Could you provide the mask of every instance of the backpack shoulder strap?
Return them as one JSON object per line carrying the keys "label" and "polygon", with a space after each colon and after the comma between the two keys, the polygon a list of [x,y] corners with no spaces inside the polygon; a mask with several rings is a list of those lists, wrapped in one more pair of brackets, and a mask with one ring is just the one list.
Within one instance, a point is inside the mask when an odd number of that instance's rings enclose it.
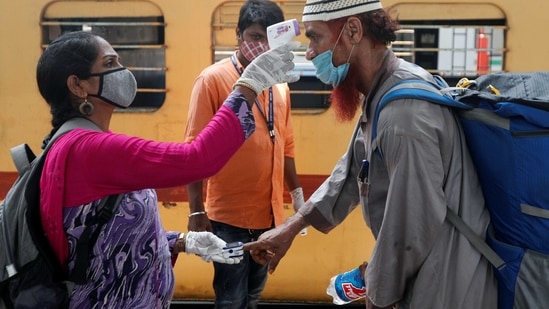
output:
{"label": "backpack shoulder strap", "polygon": [[46,147],[44,151],[48,150],[56,139],[66,133],[76,128],[80,128],[97,131],[102,131],[96,124],[91,121],[84,118],[77,117],[68,120],[60,126],[60,127],[49,140]]}
{"label": "backpack shoulder strap", "polygon": [[36,157],[36,156],[28,144],[21,144],[10,149],[11,156],[19,175],[22,175],[25,171],[29,169],[31,163]]}
{"label": "backpack shoulder strap", "polygon": [[[89,262],[89,254],[90,250],[98,239],[101,230],[101,226],[107,222],[114,214],[114,212],[117,208],[123,196],[123,194],[109,196],[103,199],[99,205],[98,204],[96,215],[90,221],[82,233],[76,245],[76,254],[74,267],[69,277],[69,281],[79,284],[83,284],[86,280],[86,274]],[[97,224],[96,230],[92,233],[91,227],[95,224]]]}
{"label": "backpack shoulder strap", "polygon": [[[28,144],[20,144],[10,149],[10,153],[19,175],[22,175],[26,170],[30,168],[30,164],[36,157],[36,156]],[[76,128],[81,128],[99,131],[101,129],[92,122],[86,119],[82,118],[74,118],[65,122],[50,139],[45,149],[45,152],[52,145],[54,140],[60,136]]]}
{"label": "backpack shoulder strap", "polygon": [[446,219],[456,227],[469,241],[494,267],[498,269],[502,269],[505,265],[505,263],[501,257],[481,238],[464,222],[462,218],[451,209],[447,207]]}
{"label": "backpack shoulder strap", "polygon": [[[387,104],[395,100],[406,99],[417,99],[439,104],[460,109],[471,109],[472,107],[456,100],[451,96],[449,91],[454,88],[444,87],[442,85],[436,84],[423,80],[404,80],[397,83],[388,90],[381,98],[375,110],[374,115],[372,129],[372,139],[375,139],[377,135],[377,124],[380,112]],[[448,91],[442,91],[446,88]]]}

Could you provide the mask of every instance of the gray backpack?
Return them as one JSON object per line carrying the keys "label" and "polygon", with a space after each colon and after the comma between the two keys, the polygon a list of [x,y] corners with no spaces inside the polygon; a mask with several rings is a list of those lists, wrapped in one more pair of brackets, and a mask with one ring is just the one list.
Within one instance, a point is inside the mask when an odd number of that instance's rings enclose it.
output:
{"label": "gray backpack", "polygon": [[62,125],[50,140],[42,153],[36,157],[33,152],[27,144],[22,144],[11,149],[11,154],[19,175],[0,205],[0,272],[0,309],[7,308],[67,308],[73,285],[85,282],[89,253],[101,229],[97,228],[92,236],[90,227],[96,224],[102,224],[110,219],[121,196],[114,195],[104,199],[99,206],[98,214],[94,220],[87,226],[77,244],[77,257],[74,271],[69,275],[60,264],[48,242],[42,228],[40,216],[40,189],[39,184],[46,154],[56,138],[76,128],[81,128],[99,131],[100,129],[92,122],[83,118],[73,118]]}

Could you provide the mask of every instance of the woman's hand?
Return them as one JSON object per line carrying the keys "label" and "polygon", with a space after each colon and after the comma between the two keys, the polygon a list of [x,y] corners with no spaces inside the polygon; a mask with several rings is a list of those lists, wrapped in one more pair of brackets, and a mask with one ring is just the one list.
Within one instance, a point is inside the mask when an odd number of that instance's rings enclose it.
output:
{"label": "woman's hand", "polygon": [[195,232],[191,231],[183,235],[183,239],[185,244],[185,252],[190,254],[193,253],[201,257],[204,261],[208,262],[213,261],[218,263],[233,264],[239,264],[243,257],[243,252],[242,248],[231,248],[230,250],[226,249],[227,243],[213,233],[204,231],[200,232]]}
{"label": "woman's hand", "polygon": [[245,69],[240,78],[236,81],[235,86],[244,86],[254,91],[256,95],[275,84],[288,82],[289,83],[299,81],[299,75],[289,74],[289,72],[296,66],[293,62],[294,56],[292,52],[302,44],[297,41],[293,41],[286,44],[266,52],[260,55],[251,62]]}

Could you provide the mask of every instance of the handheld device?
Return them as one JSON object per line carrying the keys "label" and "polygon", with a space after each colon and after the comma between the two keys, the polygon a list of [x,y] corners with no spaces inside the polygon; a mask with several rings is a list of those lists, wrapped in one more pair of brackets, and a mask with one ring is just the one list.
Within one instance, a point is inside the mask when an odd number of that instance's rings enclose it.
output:
{"label": "handheld device", "polygon": [[225,253],[229,253],[229,257],[238,257],[243,255],[244,253],[242,249],[243,243],[241,242],[230,242],[232,243],[227,243],[227,244],[223,249]]}
{"label": "handheld device", "polygon": [[298,21],[295,19],[291,19],[267,27],[267,36],[270,49],[274,49],[291,41],[296,36],[300,35],[300,30]]}

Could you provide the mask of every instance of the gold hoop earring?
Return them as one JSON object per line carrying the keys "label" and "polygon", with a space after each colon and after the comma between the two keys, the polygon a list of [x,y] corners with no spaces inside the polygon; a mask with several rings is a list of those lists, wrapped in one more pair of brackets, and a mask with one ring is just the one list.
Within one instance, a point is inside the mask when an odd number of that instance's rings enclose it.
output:
{"label": "gold hoop earring", "polygon": [[85,97],[84,102],[79,105],[79,112],[85,116],[89,116],[93,113],[94,109],[94,105],[87,100]]}

